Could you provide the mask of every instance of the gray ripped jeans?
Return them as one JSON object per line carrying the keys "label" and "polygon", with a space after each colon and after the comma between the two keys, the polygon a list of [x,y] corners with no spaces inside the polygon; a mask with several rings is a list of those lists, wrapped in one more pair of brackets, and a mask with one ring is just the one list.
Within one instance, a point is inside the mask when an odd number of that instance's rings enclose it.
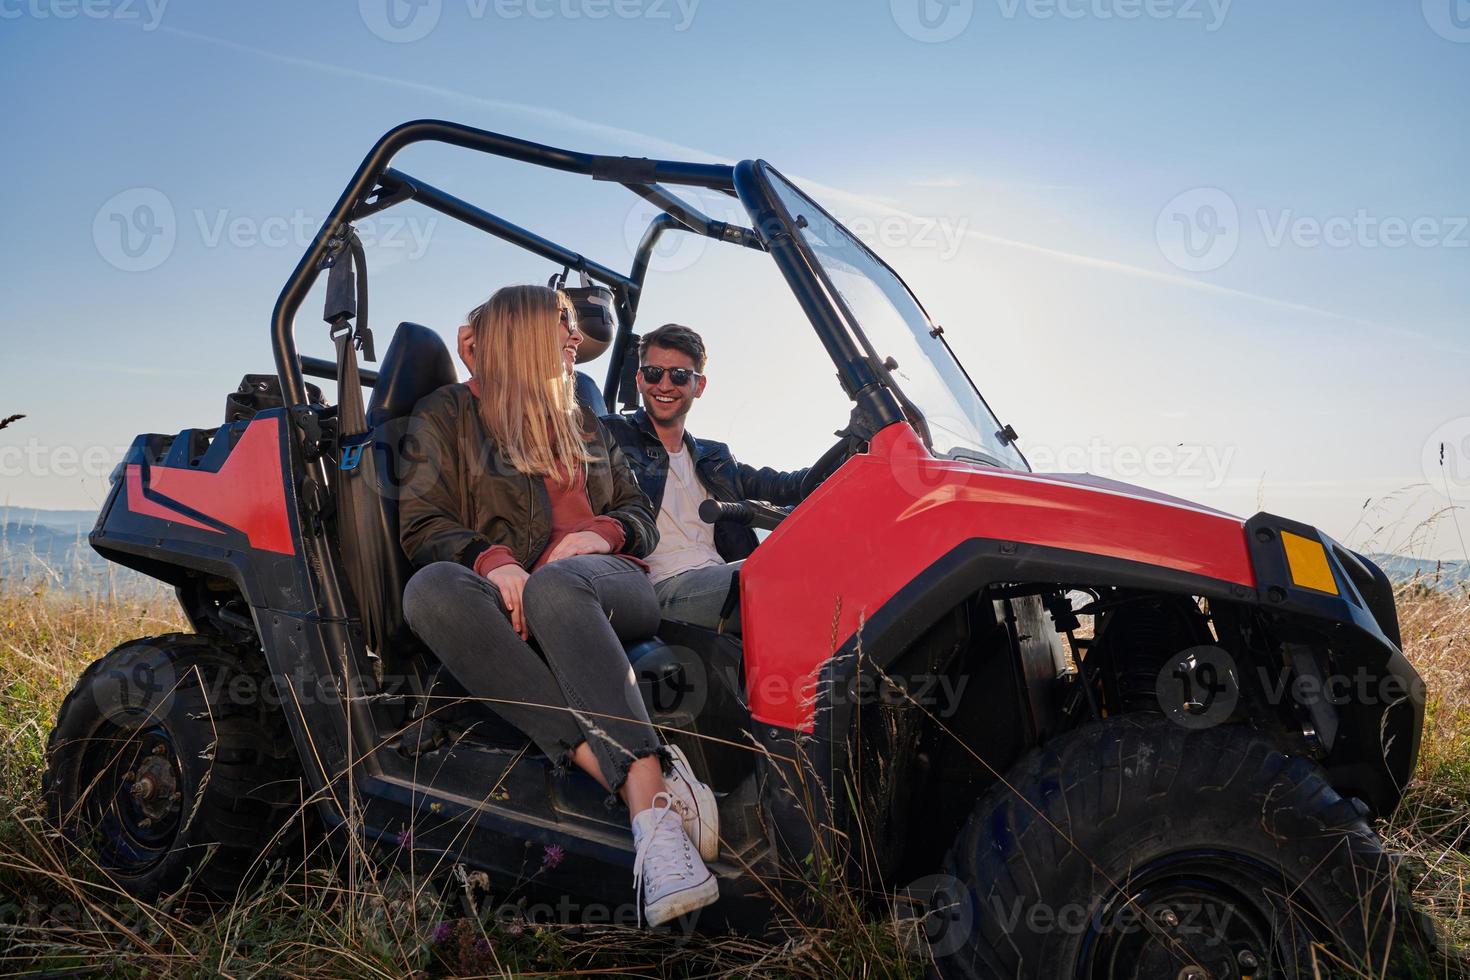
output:
{"label": "gray ripped jeans", "polygon": [[654,636],[661,616],[648,575],[628,559],[612,555],[581,555],[552,562],[533,572],[524,586],[525,619],[540,653],[514,632],[497,587],[471,569],[454,562],[438,562],[421,568],[409,581],[403,599],[405,619],[465,689],[527,735],[559,766],[583,740],[592,748],[604,778],[615,791],[624,783],[629,765],[638,758],[662,753],[621,641]]}

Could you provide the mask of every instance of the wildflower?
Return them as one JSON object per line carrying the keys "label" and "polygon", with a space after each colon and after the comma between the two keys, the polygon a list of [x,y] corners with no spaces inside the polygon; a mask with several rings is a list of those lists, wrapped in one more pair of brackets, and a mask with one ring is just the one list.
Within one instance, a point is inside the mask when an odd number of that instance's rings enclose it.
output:
{"label": "wildflower", "polygon": [[484,937],[479,937],[474,942],[473,947],[475,952],[482,955],[488,954],[490,950],[489,940]]}
{"label": "wildflower", "polygon": [[441,922],[436,925],[432,932],[432,941],[436,944],[442,944],[449,940],[453,932],[453,928],[449,923]]}
{"label": "wildflower", "polygon": [[564,850],[560,845],[551,844],[544,847],[542,862],[542,866],[548,870],[553,870],[561,863],[565,856]]}
{"label": "wildflower", "polygon": [[402,831],[395,836],[396,843],[401,847],[408,848],[412,848],[413,844],[413,836],[412,829],[410,828]]}

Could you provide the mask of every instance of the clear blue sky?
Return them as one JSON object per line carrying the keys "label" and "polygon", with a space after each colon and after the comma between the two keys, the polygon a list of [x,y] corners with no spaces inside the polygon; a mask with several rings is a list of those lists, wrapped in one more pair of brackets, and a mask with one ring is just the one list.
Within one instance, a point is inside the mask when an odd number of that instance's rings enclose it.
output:
{"label": "clear blue sky", "polygon": [[[1448,518],[1412,542],[1409,530],[1440,508],[1470,501],[1470,11],[1463,0],[1340,3],[1336,0],[450,0],[213,3],[174,0],[0,0],[0,59],[7,155],[0,248],[0,413],[30,416],[0,435],[0,503],[61,508],[96,506],[115,452],[139,432],[218,424],[224,396],[246,371],[271,371],[268,314],[303,245],[374,138],[404,119],[436,116],[597,153],[770,160],[852,224],[909,280],[1039,468],[1090,469],[1244,514],[1263,508],[1315,523],[1337,536],[1445,558],[1465,554],[1460,532]],[[754,463],[796,467],[817,456],[847,412],[829,365],[763,256],[689,244],[658,260],[642,314],[646,324],[675,319],[704,330],[713,352],[710,388],[690,424]],[[413,208],[402,225],[375,228],[373,314],[384,343],[395,321],[412,318],[450,335],[464,312],[506,281],[544,281],[550,267]],[[414,148],[400,166],[621,268],[647,215],[622,189],[435,148]],[[297,324],[302,351],[328,353],[314,298]],[[1362,503],[1399,492],[1365,517]]]}

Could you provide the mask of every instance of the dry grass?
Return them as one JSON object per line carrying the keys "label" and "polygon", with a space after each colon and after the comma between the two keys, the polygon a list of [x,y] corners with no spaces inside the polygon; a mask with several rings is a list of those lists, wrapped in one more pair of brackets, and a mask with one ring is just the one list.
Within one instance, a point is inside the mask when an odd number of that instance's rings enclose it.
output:
{"label": "dry grass", "polygon": [[[326,869],[300,871],[220,911],[182,902],[142,908],[109,888],[101,874],[65,863],[39,816],[39,786],[45,740],[59,704],[84,666],[123,640],[185,628],[171,595],[48,595],[0,584],[0,951],[0,972],[133,975],[330,976],[558,975],[596,973],[621,976],[916,977],[923,967],[912,950],[912,923],[868,921],[851,896],[827,896],[828,927],[797,927],[768,941],[684,939],[619,929],[540,927],[468,916],[463,894],[397,871],[361,876],[355,892]],[[1448,949],[1428,976],[1470,975],[1462,966],[1470,938],[1470,675],[1470,597],[1408,586],[1400,595],[1406,651],[1429,685],[1430,702],[1419,773],[1400,811],[1382,829],[1389,846],[1405,855],[1404,872],[1417,906],[1433,918]]]}
{"label": "dry grass", "polygon": [[[652,934],[630,928],[547,926],[486,914],[483,896],[460,877],[433,881],[385,866],[359,873],[353,891],[322,859],[220,910],[188,899],[140,907],[107,883],[105,875],[63,855],[68,850],[48,829],[41,816],[40,785],[45,743],[60,704],[85,666],[122,641],[187,628],[171,593],[55,595],[0,582],[0,917],[0,974],[243,977],[563,976],[570,975],[829,978],[836,975],[910,979],[921,973],[913,922],[869,922],[850,895],[826,896],[824,928],[795,924],[765,941]],[[494,895],[497,914],[517,895]]]}
{"label": "dry grass", "polygon": [[1428,692],[1426,723],[1417,776],[1395,816],[1381,828],[1388,847],[1405,855],[1403,874],[1417,907],[1432,918],[1446,952],[1445,976],[1454,968],[1469,976],[1470,940],[1470,593],[1453,594],[1413,585],[1400,588],[1399,605],[1405,652],[1424,679]]}

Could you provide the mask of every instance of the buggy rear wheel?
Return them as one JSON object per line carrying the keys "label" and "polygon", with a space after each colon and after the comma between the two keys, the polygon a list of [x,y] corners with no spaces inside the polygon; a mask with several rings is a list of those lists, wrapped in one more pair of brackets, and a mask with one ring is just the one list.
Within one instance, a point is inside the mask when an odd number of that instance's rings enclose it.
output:
{"label": "buggy rear wheel", "polygon": [[257,651],[194,635],[172,634],[125,643],[88,667],[62,704],[48,746],[43,789],[50,821],[131,896],[147,902],[190,881],[212,894],[232,897],[255,869],[263,869],[300,797],[299,768],[283,716],[267,697],[268,675]]}
{"label": "buggy rear wheel", "polygon": [[1329,975],[1341,966],[1373,977],[1393,973],[1388,958],[1398,897],[1381,843],[1365,819],[1366,806],[1338,794],[1311,760],[1285,755],[1271,735],[1234,725],[1193,732],[1165,719],[1128,716],[1089,725],[1031,753],[980,802],[946,858],[947,891],[927,927],[941,975],[959,977],[1177,978],[1191,980]]}

